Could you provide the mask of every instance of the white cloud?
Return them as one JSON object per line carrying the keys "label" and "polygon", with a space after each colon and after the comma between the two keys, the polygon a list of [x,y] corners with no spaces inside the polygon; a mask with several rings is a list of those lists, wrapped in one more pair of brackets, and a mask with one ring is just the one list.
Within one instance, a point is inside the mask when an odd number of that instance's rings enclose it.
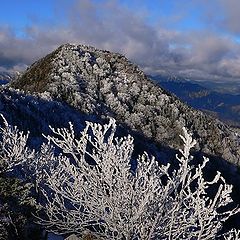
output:
{"label": "white cloud", "polygon": [[[201,79],[219,80],[224,79],[235,80],[240,77],[240,72],[238,68],[240,61],[240,46],[232,38],[220,36],[217,32],[212,32],[205,30],[183,32],[169,29],[161,24],[152,25],[148,24],[143,14],[134,12],[124,7],[117,1],[101,1],[97,4],[89,0],[75,0],[73,5],[65,6],[64,14],[66,21],[64,25],[55,25],[41,26],[33,24],[26,29],[26,38],[19,39],[10,28],[0,28],[0,67],[7,69],[21,69],[25,66],[42,57],[60,45],[66,42],[92,45],[96,47],[122,53],[138,64],[149,73],[155,74],[162,73],[169,73]],[[227,0],[213,0],[221,4],[227,4]],[[232,7],[231,3],[237,1],[231,0],[228,5],[230,14]],[[210,6],[214,6],[213,1]],[[210,2],[204,0],[205,3]]]}

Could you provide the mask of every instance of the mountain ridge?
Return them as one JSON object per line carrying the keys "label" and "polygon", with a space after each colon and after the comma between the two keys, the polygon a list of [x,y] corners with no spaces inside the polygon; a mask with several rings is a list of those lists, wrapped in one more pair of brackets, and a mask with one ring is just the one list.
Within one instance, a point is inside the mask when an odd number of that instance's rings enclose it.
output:
{"label": "mountain ridge", "polygon": [[136,65],[131,63],[127,58],[120,54],[94,48],[90,46],[65,44],[32,65],[18,78],[14,81],[10,83],[11,87],[32,93],[37,92],[47,92],[53,98],[67,103],[71,106],[86,114],[90,114],[94,113],[100,116],[108,115],[115,118],[120,123],[124,124],[129,127],[134,131],[139,132],[146,137],[155,141],[159,144],[176,149],[180,148],[181,142],[179,136],[182,132],[184,126],[191,131],[198,142],[197,149],[204,153],[218,156],[238,165],[240,164],[240,140],[237,134],[232,131],[223,123],[204,114],[188,106],[171,94],[158,86],[149,79]]}
{"label": "mountain ridge", "polygon": [[222,121],[234,127],[240,127],[240,94],[236,95],[231,94],[227,93],[222,93],[214,91],[201,85],[196,82],[188,81],[184,79],[180,78],[176,78],[176,80],[169,79],[165,77],[160,76],[152,77],[160,86],[174,94],[182,100],[191,106],[202,111],[207,112],[218,118]]}

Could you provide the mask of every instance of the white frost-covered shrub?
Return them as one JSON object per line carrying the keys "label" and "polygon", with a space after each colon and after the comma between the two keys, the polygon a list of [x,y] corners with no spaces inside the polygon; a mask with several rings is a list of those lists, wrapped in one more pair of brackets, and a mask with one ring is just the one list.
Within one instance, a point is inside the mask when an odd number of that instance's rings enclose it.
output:
{"label": "white frost-covered shrub", "polygon": [[34,159],[35,152],[31,150],[27,147],[27,142],[29,134],[29,133],[25,134],[16,127],[17,126],[11,127],[6,120],[3,115],[0,115],[3,121],[3,125],[0,129],[1,140],[0,141],[0,173],[12,170],[12,168],[16,166],[24,163],[30,159]]}
{"label": "white frost-covered shrub", "polygon": [[[108,124],[102,125],[89,122],[79,138],[75,135],[72,124],[69,128],[52,129],[54,135],[45,137],[50,142],[62,150],[63,154],[55,157],[55,163],[38,171],[39,185],[45,198],[41,205],[47,217],[39,216],[38,221],[54,232],[62,234],[74,233],[80,237],[90,234],[98,239],[172,239],[215,239],[222,227],[223,222],[227,220],[230,216],[238,212],[238,207],[222,213],[221,208],[233,203],[230,195],[233,187],[227,184],[219,172],[209,183],[203,179],[203,169],[209,160],[205,157],[203,162],[193,169],[189,164],[192,159],[190,149],[195,146],[195,142],[185,129],[182,138],[185,147],[180,152],[180,156],[176,156],[179,163],[178,169],[173,172],[169,170],[170,165],[165,166],[160,164],[146,153],[139,157],[136,170],[132,171],[131,162],[134,145],[132,136],[120,138],[115,137],[116,126],[115,121],[111,119]],[[213,184],[217,190],[215,194],[211,199],[206,192]],[[233,236],[237,236],[238,232],[234,231],[224,236],[226,240]]]}

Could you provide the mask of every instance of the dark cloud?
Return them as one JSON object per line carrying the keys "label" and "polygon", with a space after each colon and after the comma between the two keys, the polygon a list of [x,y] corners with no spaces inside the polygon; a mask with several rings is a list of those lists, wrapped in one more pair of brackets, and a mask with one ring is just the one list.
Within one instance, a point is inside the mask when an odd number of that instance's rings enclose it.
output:
{"label": "dark cloud", "polygon": [[21,38],[17,37],[15,33],[8,28],[0,28],[0,66],[8,70],[12,69],[16,70],[17,69],[21,70],[38,58],[43,56],[47,52],[51,49],[51,45],[49,46],[46,41],[42,42],[39,41],[40,39],[32,37],[32,35],[27,35],[27,38]]}
{"label": "dark cloud", "polygon": [[[145,17],[145,13],[141,12],[134,12],[121,5],[119,1],[105,1],[75,0],[71,0],[69,4],[64,6],[64,11],[60,6],[62,1],[59,1],[59,7],[56,6],[56,17],[54,23],[42,26],[33,23],[25,31],[25,36],[21,38],[17,37],[9,28],[0,28],[0,69],[20,69],[31,63],[66,42],[92,45],[96,47],[122,53],[138,64],[146,71],[152,74],[167,73],[189,77],[201,80],[237,80],[240,76],[240,69],[238,68],[240,61],[240,46],[232,38],[220,36],[217,32],[212,32],[205,30],[182,32],[173,30],[163,26],[162,22],[154,25],[148,24]],[[212,0],[224,6],[228,6],[229,17],[231,14],[232,8],[230,2],[237,2],[233,0]],[[57,20],[60,15],[65,18],[65,24],[60,24]],[[221,24],[227,24],[227,17],[224,23],[222,18]],[[228,20],[228,24],[235,19],[234,16],[232,21]],[[198,0],[193,0],[197,5]]]}

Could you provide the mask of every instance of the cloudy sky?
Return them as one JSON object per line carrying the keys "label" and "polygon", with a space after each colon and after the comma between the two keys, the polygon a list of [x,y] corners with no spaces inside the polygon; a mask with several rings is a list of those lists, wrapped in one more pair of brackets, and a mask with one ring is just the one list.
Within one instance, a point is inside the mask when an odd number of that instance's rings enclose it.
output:
{"label": "cloudy sky", "polygon": [[0,71],[21,70],[65,42],[92,45],[96,47],[124,54],[133,61],[141,66],[147,73],[179,75],[199,80],[226,81],[240,82],[240,0],[234,0],[115,0],[18,0],[2,0],[0,11]]}

